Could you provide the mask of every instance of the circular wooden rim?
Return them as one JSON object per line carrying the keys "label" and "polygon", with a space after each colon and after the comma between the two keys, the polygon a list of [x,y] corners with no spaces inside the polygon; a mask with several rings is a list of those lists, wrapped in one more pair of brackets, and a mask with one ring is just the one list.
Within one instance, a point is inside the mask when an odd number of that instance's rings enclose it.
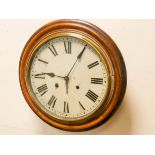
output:
{"label": "circular wooden rim", "polygon": [[[56,127],[64,130],[75,131],[80,131],[89,129],[97,126],[108,119],[113,113],[121,102],[123,98],[125,93],[127,80],[125,64],[122,56],[118,48],[111,38],[104,32],[93,24],[84,21],[78,20],[58,20],[47,24],[34,33],[33,36],[29,39],[24,48],[21,56],[19,68],[19,78],[22,91],[25,98],[27,102],[33,111],[42,119],[49,124]],[[101,113],[95,117],[90,121],[84,123],[80,125],[71,125],[63,124],[54,120],[50,118],[41,111],[37,107],[32,100],[28,92],[27,85],[26,87],[25,74],[26,64],[29,54],[30,51],[37,41],[44,36],[50,33],[61,29],[66,30],[66,31],[70,29],[73,30],[77,30],[85,33],[91,36],[99,43],[101,47],[105,48],[108,56],[113,66],[115,83],[114,81],[114,91],[109,102],[107,107],[104,112]]]}

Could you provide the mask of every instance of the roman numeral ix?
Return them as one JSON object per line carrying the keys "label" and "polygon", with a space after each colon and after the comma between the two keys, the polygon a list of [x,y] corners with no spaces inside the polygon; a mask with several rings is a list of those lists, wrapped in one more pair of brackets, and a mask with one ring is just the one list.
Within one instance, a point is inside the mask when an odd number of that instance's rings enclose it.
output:
{"label": "roman numeral ix", "polygon": [[98,63],[100,62],[96,61],[88,65],[89,70],[90,69],[100,64]]}
{"label": "roman numeral ix", "polygon": [[84,96],[86,96],[91,100],[94,102],[97,100],[98,96],[99,95],[97,95],[93,92],[90,90],[88,90],[87,94]]}
{"label": "roman numeral ix", "polygon": [[38,92],[42,94],[40,95],[43,96],[48,90],[48,88],[46,84],[43,85],[37,88]]}
{"label": "roman numeral ix", "polygon": [[103,84],[103,79],[101,78],[91,78],[91,83],[94,84]]}
{"label": "roman numeral ix", "polygon": [[65,52],[68,54],[71,54],[71,42],[69,41],[66,42],[64,41]]}
{"label": "roman numeral ix", "polygon": [[69,113],[69,104],[66,102],[64,102],[64,113]]}
{"label": "roman numeral ix", "polygon": [[54,108],[55,104],[57,100],[57,98],[56,97],[52,95],[52,96],[48,102],[48,105],[53,108]]}

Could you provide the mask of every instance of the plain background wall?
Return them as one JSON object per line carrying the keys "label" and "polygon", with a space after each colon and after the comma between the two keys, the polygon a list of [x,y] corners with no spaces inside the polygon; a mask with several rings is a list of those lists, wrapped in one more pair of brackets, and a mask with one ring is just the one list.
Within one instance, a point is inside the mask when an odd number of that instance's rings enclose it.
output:
{"label": "plain background wall", "polygon": [[120,107],[110,120],[101,126],[95,129],[84,132],[77,133],[63,131],[50,126],[44,122],[37,116],[33,112],[29,107],[24,99],[20,88],[19,81],[18,72],[20,56],[23,48],[26,42],[37,29],[52,20],[0,20],[0,134],[155,134],[155,62],[155,20],[86,20],[93,23],[108,33],[118,46],[122,53],[126,64],[128,81],[127,89],[125,97]]}

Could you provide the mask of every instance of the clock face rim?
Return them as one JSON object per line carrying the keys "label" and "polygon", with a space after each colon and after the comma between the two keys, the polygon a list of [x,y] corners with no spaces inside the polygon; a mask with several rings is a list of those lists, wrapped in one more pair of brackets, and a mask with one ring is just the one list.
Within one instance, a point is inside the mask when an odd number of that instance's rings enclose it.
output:
{"label": "clock face rim", "polygon": [[[118,104],[122,99],[125,93],[126,83],[126,69],[122,68],[121,67],[116,70],[114,66],[113,61],[110,59],[114,57],[107,52],[115,52],[117,57],[116,56],[117,63],[118,63],[122,64],[122,60],[120,57],[120,53],[117,47],[117,46],[111,50],[107,49],[112,46],[116,44],[110,39],[108,35],[95,26],[89,23],[81,21],[73,20],[58,20],[60,21],[55,21],[48,24],[39,29],[30,39],[25,46],[22,53],[20,61],[19,70],[19,76],[21,88],[24,96],[27,102],[33,111],[42,119],[49,124],[56,127],[64,130],[75,131],[79,131],[84,130],[95,127],[96,126],[107,118],[116,108]],[[98,48],[102,55],[107,56],[108,69],[110,74],[110,92],[108,96],[107,95],[108,101],[108,105],[105,110],[104,112],[100,106],[100,110],[97,111],[97,114],[92,115],[89,120],[88,118],[83,120],[84,121],[78,121],[73,123],[69,122],[60,121],[54,118],[53,118],[45,113],[38,107],[36,105],[32,99],[27,88],[27,83],[25,78],[27,78],[27,61],[33,53],[41,41],[50,36],[54,34],[64,34],[62,33],[67,34],[72,33],[80,35],[87,40],[92,41],[90,42],[96,45],[94,46],[99,45],[95,48]],[[97,40],[100,39],[95,36],[95,33],[101,33],[101,31],[103,36],[104,41],[100,40],[101,41]],[[125,73],[121,81],[118,77],[120,77],[121,73]],[[106,48],[106,55],[105,53],[103,54],[101,49],[104,49],[102,48]],[[119,92],[115,93],[116,92],[115,88],[119,88],[117,87],[120,86]],[[62,25],[63,23],[64,27],[62,28],[61,24]],[[88,29],[89,33],[85,31]],[[114,82],[114,79],[116,79],[116,82]],[[112,45],[108,44],[111,43]],[[124,83],[125,85],[122,84]]]}
{"label": "clock face rim", "polygon": [[[103,103],[104,105],[108,104],[104,101],[110,96],[106,95],[109,93],[110,95],[110,88],[114,81],[113,79],[110,79],[110,74],[112,74],[112,70],[110,73],[110,68],[108,67],[112,65],[110,63],[107,56],[106,58],[106,55],[101,55],[102,52],[97,45],[90,38],[86,37],[82,34],[79,33],[81,32],[69,30],[69,32],[64,32],[58,31],[54,33],[50,34],[49,34],[41,39],[38,43],[33,49],[29,57],[25,70],[25,79],[26,83],[29,93],[33,99],[36,104],[37,108],[48,117],[58,122],[68,124],[82,124],[82,123],[90,120],[93,116],[92,113],[93,115],[96,112],[102,107],[102,111],[103,109],[104,111],[103,106],[104,108]],[[38,102],[34,95],[33,91],[30,85],[31,85],[29,74],[30,74],[30,70],[33,59],[39,48],[41,46],[47,42],[58,37],[74,37],[82,40],[83,41],[84,41],[96,51],[102,60],[102,62],[104,65],[106,69],[108,84],[108,86],[104,97],[100,103],[100,105],[91,112],[86,115],[83,116],[83,117],[75,119],[65,118],[60,119],[55,117],[51,116],[47,110],[44,111],[41,107],[38,106],[37,102]],[[108,64],[109,66],[106,65]]]}

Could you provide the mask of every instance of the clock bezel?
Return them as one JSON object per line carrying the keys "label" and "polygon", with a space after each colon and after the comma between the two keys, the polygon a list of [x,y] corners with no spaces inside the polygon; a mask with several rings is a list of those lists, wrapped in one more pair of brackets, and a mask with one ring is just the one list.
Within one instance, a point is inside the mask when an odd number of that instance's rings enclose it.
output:
{"label": "clock bezel", "polygon": [[[25,46],[21,57],[20,64],[19,73],[20,83],[24,97],[31,108],[39,117],[49,124],[56,127],[64,130],[75,131],[79,131],[89,129],[94,127],[98,125],[109,117],[118,106],[124,95],[126,86],[126,71],[124,62],[119,50],[113,41],[109,38],[110,37],[101,30],[95,26],[89,23],[83,21],[75,20],[59,20],[50,23],[44,26],[37,31],[29,40]],[[109,75],[110,80],[110,84],[108,94],[106,97],[107,105],[106,109],[103,109],[103,103],[97,111],[91,115],[81,120],[75,121],[74,122],[61,120],[53,118],[42,110],[35,102],[31,95],[27,84],[28,70],[28,66],[30,59],[34,52],[36,48],[42,44],[46,40],[52,36],[61,36],[65,34],[66,35],[76,34],[75,35],[81,35],[83,40],[90,41],[95,47],[103,57],[107,64]],[[102,52],[104,47],[107,52]]]}
{"label": "clock bezel", "polygon": [[[114,82],[114,80],[110,78],[112,77],[110,75],[114,74],[113,73],[112,67],[109,61],[107,56],[105,55],[101,55],[102,52],[100,48],[99,49],[99,44],[97,47],[97,41],[95,44],[95,40],[91,41],[90,36],[85,37],[85,34],[83,34],[80,32],[74,30],[68,30],[68,32],[60,31],[53,32],[53,33],[43,37],[36,45],[31,52],[25,69],[25,79],[29,93],[33,99],[35,103],[39,102],[34,96],[32,92],[33,92],[31,86],[30,78],[29,77],[31,65],[33,58],[34,57],[37,50],[43,44],[47,42],[52,39],[54,39],[60,37],[73,37],[78,38],[86,42],[91,45],[100,56],[103,61],[104,65],[106,69],[107,74],[108,86],[104,97],[101,102],[101,105],[100,105],[90,113],[79,118],[71,119],[72,118],[64,119],[66,118],[59,119],[58,117],[56,118],[47,113],[50,113],[46,110],[48,112],[43,111],[37,104],[38,108],[39,109],[46,115],[50,118],[56,121],[61,123],[73,125],[76,124],[76,125],[79,124],[79,125],[83,123],[84,122],[89,121],[93,116],[92,114],[98,111],[98,109],[102,106],[106,104],[105,99],[108,100],[108,95],[107,97],[108,92],[110,95],[110,88],[111,86],[111,89]],[[110,69],[109,66],[110,66],[111,66]],[[107,65],[108,63],[108,66]],[[103,111],[103,108],[102,109]]]}

